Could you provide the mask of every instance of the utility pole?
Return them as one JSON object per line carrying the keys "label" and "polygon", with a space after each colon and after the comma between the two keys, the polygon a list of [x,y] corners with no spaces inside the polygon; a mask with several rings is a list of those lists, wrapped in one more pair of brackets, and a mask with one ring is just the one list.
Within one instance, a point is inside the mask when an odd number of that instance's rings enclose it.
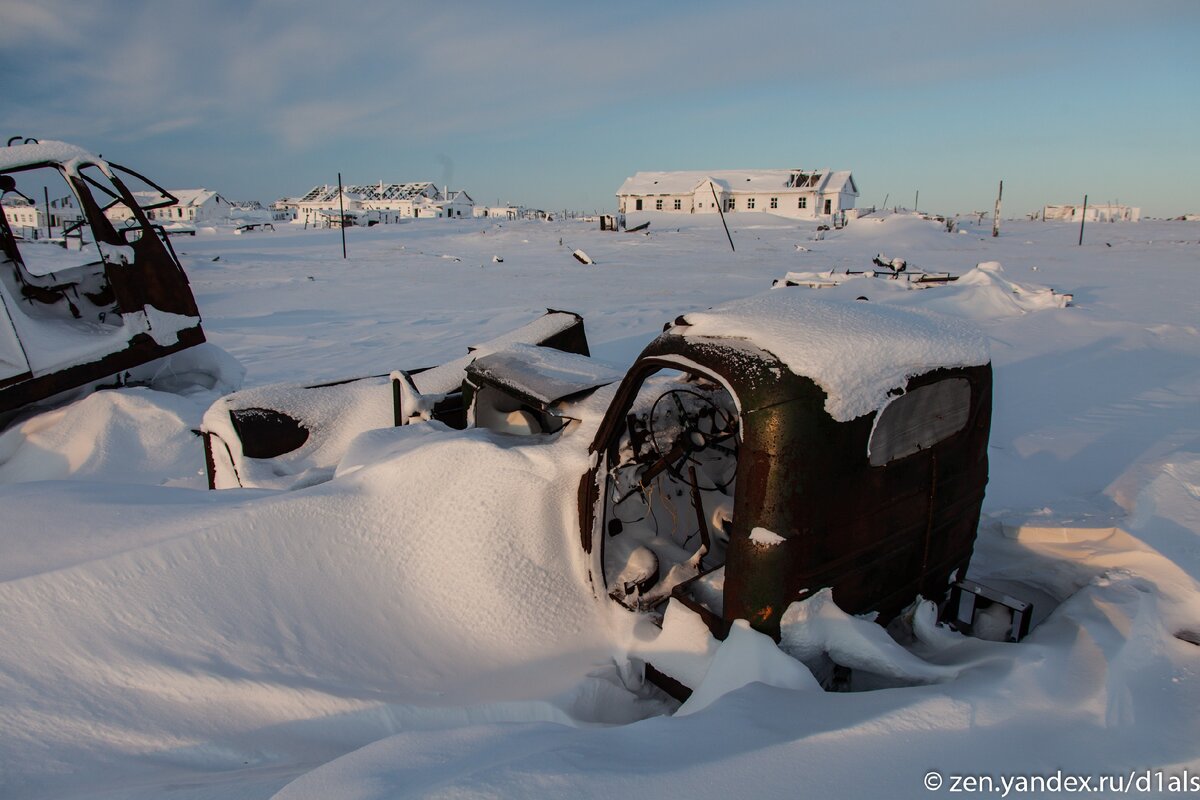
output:
{"label": "utility pole", "polygon": [[343,253],[343,260],[347,258],[345,231],[345,220],[343,198],[342,175],[339,171],[338,176],[339,200],[339,221],[341,230],[341,234]]}
{"label": "utility pole", "polygon": [[916,192],[913,211],[919,212],[919,188]]}
{"label": "utility pole", "polygon": [[48,196],[48,187],[44,186],[44,206],[46,215],[47,235],[47,239],[52,238],[52,229],[51,231],[52,222],[50,212],[50,208]]}
{"label": "utility pole", "polygon": [[1088,197],[1086,193],[1084,198],[1080,229],[1079,240],[1078,244],[1082,247],[1084,230],[1084,224],[1086,220],[1086,216]]}
{"label": "utility pole", "polygon": [[999,221],[1001,210],[1001,203],[1003,188],[1003,181],[1001,180],[999,184],[999,189],[995,205],[993,221],[992,237],[998,237],[999,231]]}
{"label": "utility pole", "polygon": [[731,247],[731,251],[736,252],[724,215],[723,209],[715,191],[715,187],[710,181],[710,188],[712,191],[714,203],[717,207],[728,239]]}

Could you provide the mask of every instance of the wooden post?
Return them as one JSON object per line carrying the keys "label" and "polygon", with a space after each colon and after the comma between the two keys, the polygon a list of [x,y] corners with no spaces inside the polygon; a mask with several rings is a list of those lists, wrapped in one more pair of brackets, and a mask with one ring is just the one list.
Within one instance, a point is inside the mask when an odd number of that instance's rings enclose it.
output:
{"label": "wooden post", "polygon": [[1003,188],[1003,182],[1001,179],[999,186],[998,196],[997,197],[994,210],[993,224],[992,237],[998,237],[999,229],[999,221],[1001,210],[1001,204]]}
{"label": "wooden post", "polygon": [[345,222],[343,198],[343,191],[341,174],[339,171],[338,176],[339,200],[339,209],[341,234],[343,253],[343,259],[347,258],[345,231]]}
{"label": "wooden post", "polygon": [[710,190],[713,192],[714,202],[717,207],[728,239],[731,247],[731,251],[736,252],[724,215],[722,206],[716,193],[714,184],[710,180]]}
{"label": "wooden post", "polygon": [[1078,245],[1082,246],[1083,241],[1084,225],[1086,220],[1087,200],[1087,195],[1085,194],[1084,198],[1080,229],[1079,240]]}
{"label": "wooden post", "polygon": [[51,231],[52,222],[50,212],[50,207],[48,197],[48,187],[44,187],[44,204],[46,216],[47,232],[47,239],[52,238],[52,229]]}

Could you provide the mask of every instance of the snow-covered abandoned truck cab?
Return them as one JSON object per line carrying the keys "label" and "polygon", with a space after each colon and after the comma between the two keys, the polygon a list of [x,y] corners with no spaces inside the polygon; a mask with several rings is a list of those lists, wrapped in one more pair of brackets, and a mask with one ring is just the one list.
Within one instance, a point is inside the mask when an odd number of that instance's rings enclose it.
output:
{"label": "snow-covered abandoned truck cab", "polygon": [[[278,384],[243,390],[218,399],[205,414],[202,426],[209,489],[245,487],[287,489],[330,479],[353,437],[370,430],[436,420],[458,430],[467,426],[474,386],[468,382],[468,367],[493,353],[528,346],[525,356],[537,363],[537,353],[550,351],[574,354],[586,360],[589,351],[582,318],[573,312],[548,309],[542,316],[501,336],[468,347],[464,356],[436,366],[403,370],[312,385]],[[521,404],[515,401],[511,408],[504,407],[505,419]]]}
{"label": "snow-covered abandoned truck cab", "polygon": [[955,577],[963,577],[971,555],[988,473],[987,455],[991,402],[991,371],[985,338],[958,320],[865,303],[817,301],[789,288],[679,318],[646,348],[621,384],[591,446],[594,467],[583,477],[579,492],[581,544],[590,557],[592,581],[629,609],[649,611],[670,598],[697,612],[719,639],[737,618],[778,639],[781,616],[789,604],[830,586],[838,606],[852,615],[873,612],[885,623],[920,596],[941,602]]}
{"label": "snow-covered abandoned truck cab", "polygon": [[[169,354],[204,342],[198,309],[181,266],[169,244],[149,223],[143,209],[169,204],[174,198],[141,176],[67,143],[28,141],[0,148],[0,191],[3,195],[3,212],[0,216],[0,425],[25,406],[117,376],[123,381],[127,374]],[[121,178],[122,174],[161,193],[162,201],[142,207]]]}

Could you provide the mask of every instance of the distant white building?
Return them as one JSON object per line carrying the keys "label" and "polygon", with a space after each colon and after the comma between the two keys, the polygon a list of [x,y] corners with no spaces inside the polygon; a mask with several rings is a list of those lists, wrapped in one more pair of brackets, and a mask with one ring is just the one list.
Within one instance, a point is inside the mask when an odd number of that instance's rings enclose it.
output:
{"label": "distant white building", "polygon": [[19,197],[6,197],[3,202],[2,211],[10,227],[15,233],[22,234],[25,229],[36,229],[45,227],[45,215],[40,207]]}
{"label": "distant white building", "polygon": [[1135,222],[1140,219],[1140,208],[1109,203],[1087,204],[1085,214],[1083,205],[1047,205],[1043,208],[1042,219],[1046,221],[1055,221],[1114,222],[1118,221]]}
{"label": "distant white building", "polygon": [[447,218],[470,218],[474,216],[474,200],[463,190],[447,190],[444,194],[444,199],[440,202],[433,204],[435,208],[441,212],[438,216],[443,216]]}
{"label": "distant white building", "polygon": [[[146,210],[146,215],[152,223],[165,225],[182,224],[192,225],[203,224],[211,225],[230,222],[231,203],[214,190],[200,189],[169,189],[169,193],[176,198],[176,202],[167,206]],[[113,223],[122,223],[133,215],[125,204],[116,204],[104,213]],[[150,205],[163,199],[159,192],[133,192],[136,201],[144,205]]]}
{"label": "distant white building", "polygon": [[387,183],[381,181],[375,184],[344,185],[340,194],[337,186],[321,185],[314,187],[303,196],[276,201],[272,206],[278,218],[286,218],[302,223],[319,224],[341,213],[374,222],[392,223],[407,218],[472,217],[474,202],[464,190],[443,191],[431,182]]}
{"label": "distant white building", "polygon": [[[15,232],[24,235],[27,229],[40,230],[44,235],[46,223],[45,207],[43,203],[31,202],[19,196],[6,196],[3,202],[3,211],[8,222]],[[73,196],[49,200],[50,225],[59,228],[77,221],[82,218],[82,214]]]}
{"label": "distant white building", "polygon": [[623,213],[642,211],[661,211],[675,213],[716,213],[719,205],[727,212],[757,211],[790,218],[813,218],[828,217],[853,208],[859,192],[850,171],[772,169],[768,170],[731,170],[713,171],[639,172],[626,180],[617,192],[619,210]]}
{"label": "distant white building", "polygon": [[474,216],[478,218],[494,218],[511,220],[515,220],[520,217],[522,209],[515,206],[480,206],[476,205],[473,210]]}

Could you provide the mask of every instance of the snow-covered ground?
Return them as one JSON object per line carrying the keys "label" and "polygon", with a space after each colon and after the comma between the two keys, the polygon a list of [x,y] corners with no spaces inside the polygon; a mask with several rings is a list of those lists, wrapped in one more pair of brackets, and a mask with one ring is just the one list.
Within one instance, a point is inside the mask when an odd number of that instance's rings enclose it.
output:
{"label": "snow-covered ground", "polygon": [[[743,212],[731,217],[733,253],[717,220],[651,215],[650,235],[601,232],[593,224],[433,220],[347,231],[349,259],[342,260],[339,231],[221,233],[177,240],[211,340],[245,365],[245,385],[332,380],[441,363],[554,307],[583,313],[594,356],[625,366],[676,315],[762,292],[790,272],[837,287],[787,290],[933,309],[973,320],[989,336],[996,379],[990,481],[971,577],[1035,601],[1037,626],[1023,644],[983,642],[919,623],[917,640],[900,653],[830,605],[797,610],[808,626],[784,645],[825,648],[877,678],[848,693],[822,693],[745,630],[719,647],[690,711],[639,685],[626,655],[645,632],[623,611],[592,599],[569,514],[586,460],[580,448],[519,446],[497,434],[413,426],[365,436],[355,446],[356,468],[309,489],[205,491],[202,445],[193,432],[215,393],[169,394],[143,389],[102,392],[0,433],[0,797],[27,798],[631,797],[926,796],[925,773],[953,776],[1083,776],[1200,775],[1200,352],[1200,223],[1089,224],[1080,248],[1074,224],[1006,222],[998,239],[969,224],[955,233],[912,217],[861,220],[817,240],[814,226]],[[959,283],[916,291],[895,280],[841,277],[881,253],[918,269],[963,275]]]}

